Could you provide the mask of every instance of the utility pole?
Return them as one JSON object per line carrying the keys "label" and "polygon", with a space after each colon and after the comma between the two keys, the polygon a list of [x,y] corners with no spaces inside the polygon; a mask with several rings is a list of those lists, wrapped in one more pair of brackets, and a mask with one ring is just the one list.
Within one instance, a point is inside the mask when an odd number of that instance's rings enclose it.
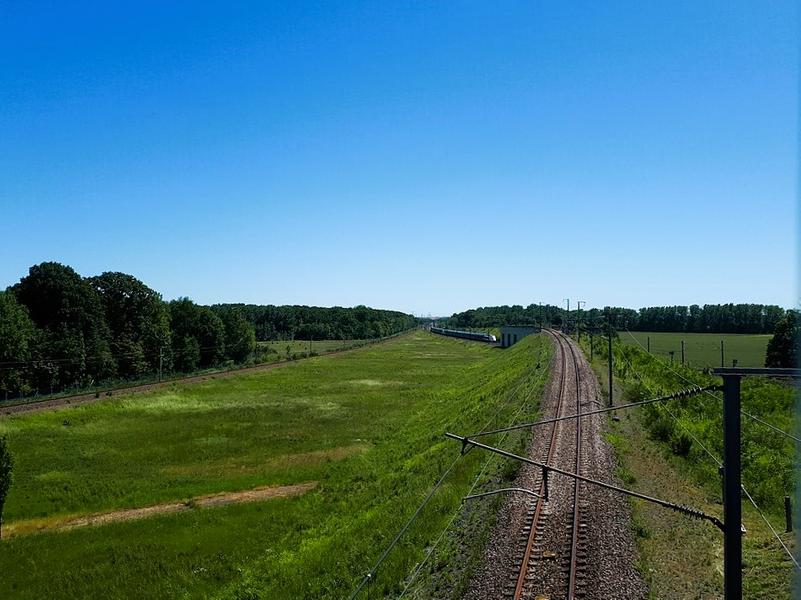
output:
{"label": "utility pole", "polygon": [[577,301],[577,303],[578,308],[577,309],[577,324],[578,340],[579,344],[581,340],[581,326],[580,317],[581,305],[584,304],[586,305],[586,301],[580,301],[581,300]]}
{"label": "utility pole", "polygon": [[611,314],[610,312],[608,322],[608,368],[609,390],[609,407],[613,406],[613,359],[612,336],[612,331]]}
{"label": "utility pole", "polygon": [[786,368],[722,368],[713,370],[714,375],[722,376],[723,382],[723,438],[724,446],[723,469],[724,543],[724,599],[729,600],[742,600],[742,548],[741,467],[741,377],[751,375],[781,377],[790,377],[798,380],[801,376],[801,370]]}
{"label": "utility pole", "polygon": [[650,336],[647,336],[647,351],[650,355],[651,350],[650,345]]}
{"label": "utility pole", "polygon": [[723,405],[724,445],[723,497],[724,509],[724,597],[728,600],[741,600],[742,596],[741,482],[740,437],[741,433],[740,396],[740,375],[723,375],[724,401]]}
{"label": "utility pole", "polygon": [[591,355],[590,357],[590,361],[591,363],[593,359],[594,343],[593,336],[593,332],[591,328],[589,332],[590,340],[590,351]]}
{"label": "utility pole", "polygon": [[162,380],[163,357],[163,345],[160,345],[159,350],[159,364],[158,381],[161,382]]}
{"label": "utility pole", "polygon": [[567,327],[563,327],[563,329],[567,329],[567,332],[569,332],[569,320],[570,304],[570,300],[571,299],[568,298],[564,299],[567,303],[567,312],[565,320],[566,326]]}
{"label": "utility pole", "polygon": [[682,367],[685,363],[685,340],[681,339],[681,361]]}
{"label": "utility pole", "polygon": [[724,358],[724,342],[722,338],[720,341],[720,364],[721,368],[725,367]]}

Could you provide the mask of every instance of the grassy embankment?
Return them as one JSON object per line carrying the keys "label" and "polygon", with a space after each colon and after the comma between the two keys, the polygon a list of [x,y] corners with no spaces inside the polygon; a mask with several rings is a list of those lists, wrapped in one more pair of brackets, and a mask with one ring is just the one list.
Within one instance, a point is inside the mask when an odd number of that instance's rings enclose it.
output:
{"label": "grassy embankment", "polygon": [[[146,598],[346,598],[458,453],[459,446],[442,438],[444,429],[471,432],[489,423],[507,423],[519,409],[523,396],[538,400],[543,379],[535,363],[547,364],[551,345],[533,336],[506,352],[476,343],[417,332],[382,344],[334,357],[313,358],[282,369],[190,385],[180,384],[137,397],[119,397],[79,408],[0,419],[0,434],[7,434],[17,460],[16,477],[6,508],[7,533],[56,524],[67,517],[179,501],[213,493],[314,481],[318,487],[298,497],[191,510],[134,521],[5,537],[0,543],[0,598]],[[459,461],[438,493],[381,568],[369,596],[382,597],[398,592],[427,545],[445,526],[487,458],[474,451]],[[533,401],[524,414],[536,409]]]}
{"label": "grassy embankment", "polygon": [[642,332],[627,332],[620,335],[621,341],[626,344],[647,347],[647,340],[650,336],[651,353],[670,361],[670,351],[674,352],[674,364],[681,362],[681,341],[685,340],[685,361],[688,366],[699,368],[710,366],[715,367],[720,366],[720,341],[724,341],[724,359],[726,366],[731,366],[734,359],[740,367],[764,367],[767,344],[772,336],[768,334],[726,334],[704,333]]}
{"label": "grassy embankment", "polygon": [[[717,458],[722,456],[722,396],[718,392],[715,398],[705,394],[687,399],[621,412],[619,421],[611,422],[610,441],[615,445],[620,463],[620,476],[630,488],[696,507],[722,518],[720,481],[717,465],[698,442]],[[639,501],[632,501],[634,525],[640,557],[640,567],[649,585],[651,598],[716,598],[722,596],[722,534],[708,523],[691,521],[685,517]],[[743,483],[778,531],[784,532],[783,497],[792,493],[795,450],[794,442],[745,417],[742,422],[742,449]],[[692,384],[707,385],[721,380],[692,369],[669,364],[635,346],[615,342],[616,402],[631,402],[686,388]],[[792,565],[758,514],[744,498],[744,575],[745,596],[749,598],[789,598],[791,594]],[[794,431],[794,392],[788,385],[756,378],[743,383],[743,409],[787,431]],[[594,367],[605,390],[608,385],[605,346],[596,340]],[[793,535],[782,533],[783,540],[793,549]],[[583,349],[589,354],[586,338]]]}

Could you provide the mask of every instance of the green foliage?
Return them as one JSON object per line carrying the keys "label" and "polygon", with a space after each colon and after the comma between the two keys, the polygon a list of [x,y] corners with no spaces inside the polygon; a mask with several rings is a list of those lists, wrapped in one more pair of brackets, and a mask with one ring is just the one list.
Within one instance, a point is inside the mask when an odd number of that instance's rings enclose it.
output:
{"label": "green foliage", "polygon": [[225,337],[224,341],[226,356],[230,359],[240,363],[246,361],[253,353],[256,346],[255,327],[242,316],[241,311],[235,308],[221,309],[218,308],[215,312],[221,319],[224,325]]}
{"label": "green foliage", "polygon": [[19,304],[11,293],[5,292],[0,292],[0,364],[0,393],[7,394],[18,390],[27,391],[30,369],[28,364],[36,355],[36,346],[38,339],[38,334],[24,307]]}
{"label": "green foliage", "polygon": [[257,340],[261,341],[276,340],[330,340],[353,339],[372,339],[384,337],[408,330],[417,325],[417,320],[411,315],[395,311],[375,309],[364,306],[357,306],[353,308],[331,307],[287,306],[231,304],[213,305],[214,310],[222,311],[235,310],[254,326]]}
{"label": "green foliage", "polygon": [[798,314],[794,311],[788,311],[784,317],[777,323],[774,334],[767,346],[765,367],[794,368],[798,366],[798,346],[801,333],[799,329]]}
{"label": "green foliage", "polygon": [[191,335],[173,335],[173,343],[172,352],[174,359],[174,367],[180,372],[188,373],[198,369],[201,359],[200,346],[198,340]]}
{"label": "green foliage", "polygon": [[104,315],[100,296],[94,288],[71,268],[54,262],[47,262],[31,267],[27,276],[22,278],[18,284],[10,288],[20,303],[26,306],[32,320],[43,332],[43,343],[47,350],[45,359],[52,359],[52,364],[56,366],[56,380],[63,385],[69,385],[87,378],[101,379],[115,374],[116,366],[110,347],[111,336]]}
{"label": "green foliage", "polygon": [[[654,404],[642,408],[642,422],[652,437],[665,445],[671,454],[681,457],[701,481],[719,491],[717,465],[709,457],[707,450],[719,459],[722,455],[722,404],[719,393],[713,396],[702,394],[688,398],[670,401],[664,406]],[[794,491],[793,462],[796,450],[794,442],[759,423],[743,417],[742,426],[742,482],[760,505],[779,514],[783,506],[783,498]],[[718,378],[694,369],[669,362],[647,353],[638,346],[614,343],[615,377],[626,388],[626,398],[633,401],[668,394],[694,385],[703,386],[721,382]],[[795,391],[791,385],[765,378],[749,377],[742,381],[742,409],[785,431],[794,432]],[[587,347],[588,339],[581,342]],[[693,435],[703,447],[693,440]]]}
{"label": "green foliage", "polygon": [[[112,336],[112,351],[117,360],[119,376],[127,377],[137,377],[149,372],[155,372],[159,367],[159,359],[170,346],[171,335],[168,309],[159,294],[132,276],[124,273],[106,272],[99,276],[88,279],[89,284],[98,292],[103,303],[105,318]],[[169,371],[169,353],[167,351],[164,368]]]}
{"label": "green foliage", "polygon": [[210,308],[198,305],[187,298],[180,298],[169,303],[172,330],[175,337],[180,340],[179,345],[173,349],[176,363],[186,366],[193,362],[195,348],[199,349],[199,367],[206,367],[218,364],[225,357],[225,327],[222,321]]}

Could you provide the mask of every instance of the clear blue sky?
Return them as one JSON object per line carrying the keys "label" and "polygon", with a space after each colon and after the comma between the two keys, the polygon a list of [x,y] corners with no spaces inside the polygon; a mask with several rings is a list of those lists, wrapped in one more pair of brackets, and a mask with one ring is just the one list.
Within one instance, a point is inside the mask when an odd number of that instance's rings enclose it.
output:
{"label": "clear blue sky", "polygon": [[37,261],[58,260],[88,276],[112,269],[132,273],[170,298],[186,295],[202,303],[235,302],[378,306],[439,315],[480,305],[586,300],[589,306],[753,301],[795,305],[795,263],[799,18],[796,2],[422,2],[293,2],[149,3],[3,2],[0,14],[0,288],[14,283]]}

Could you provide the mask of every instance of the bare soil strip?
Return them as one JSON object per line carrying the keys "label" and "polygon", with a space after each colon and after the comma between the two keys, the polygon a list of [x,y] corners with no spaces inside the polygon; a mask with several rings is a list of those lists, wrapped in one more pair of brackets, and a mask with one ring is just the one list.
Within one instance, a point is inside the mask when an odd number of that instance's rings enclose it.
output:
{"label": "bare soil strip", "polygon": [[104,525],[109,523],[142,519],[163,514],[187,511],[196,508],[213,507],[239,503],[256,502],[301,495],[315,488],[318,482],[313,481],[298,484],[282,486],[264,486],[241,491],[220,493],[196,497],[186,502],[176,502],[160,504],[146,507],[120,510],[77,517],[67,516],[45,519],[33,519],[9,523],[3,527],[3,535],[9,537],[54,530],[67,530],[92,525]]}

